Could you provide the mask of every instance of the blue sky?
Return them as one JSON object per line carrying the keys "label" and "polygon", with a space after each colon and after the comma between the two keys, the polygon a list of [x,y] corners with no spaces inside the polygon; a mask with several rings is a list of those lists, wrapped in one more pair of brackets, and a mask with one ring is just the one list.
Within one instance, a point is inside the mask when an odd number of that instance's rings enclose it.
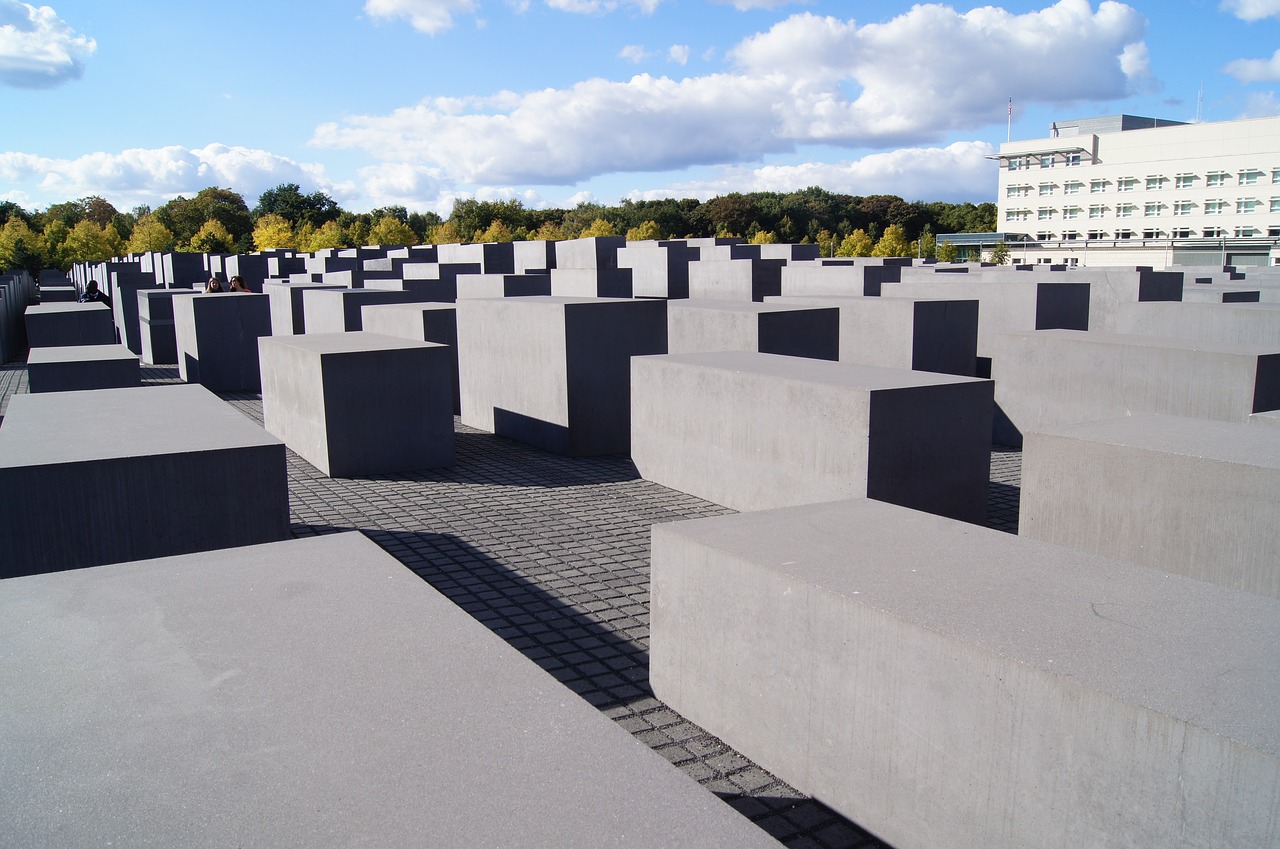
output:
{"label": "blue sky", "polygon": [[789,190],[812,185],[854,194],[892,193],[912,200],[995,201],[996,167],[986,158],[1007,138],[1009,98],[1013,98],[1012,138],[1046,137],[1050,121],[1124,112],[1179,120],[1224,120],[1280,114],[1280,0],[1013,1],[992,5],[782,0],[312,0],[306,3],[235,0],[190,5],[156,0],[52,0],[52,7],[0,0],[0,197],[32,209],[98,194],[125,210],[216,185],[241,192],[252,206],[261,191],[287,181],[325,191],[352,212],[393,204],[447,215],[455,197],[516,198],[531,208],[661,197],[709,197],[734,191]]}

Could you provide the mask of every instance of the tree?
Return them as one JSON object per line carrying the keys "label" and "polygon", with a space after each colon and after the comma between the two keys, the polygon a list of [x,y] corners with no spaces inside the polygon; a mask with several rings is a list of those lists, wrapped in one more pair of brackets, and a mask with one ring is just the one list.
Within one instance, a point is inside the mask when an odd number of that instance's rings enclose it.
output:
{"label": "tree", "polygon": [[347,226],[347,234],[346,241],[349,246],[356,247],[364,246],[369,244],[369,226],[361,218],[357,218]]}
{"label": "tree", "polygon": [[1008,264],[1010,257],[1009,247],[1006,242],[1002,240],[993,247],[990,253],[990,261],[996,265],[1004,265]]}
{"label": "tree", "polygon": [[154,216],[146,215],[137,222],[127,243],[127,251],[131,253],[140,253],[152,251],[170,251],[175,247],[176,241],[172,232]]}
{"label": "tree", "polygon": [[911,254],[910,247],[903,227],[897,224],[890,224],[885,230],[883,236],[876,244],[871,256],[882,257],[905,257]]}
{"label": "tree", "polygon": [[750,240],[750,244],[760,245],[769,244],[774,244],[778,242],[778,238],[774,232],[765,230],[757,230]]}
{"label": "tree", "polygon": [[836,252],[836,256],[845,257],[863,257],[870,256],[874,247],[874,242],[869,234],[865,230],[856,229],[842,240]]}
{"label": "tree", "polygon": [[233,253],[235,241],[232,235],[224,225],[217,218],[209,218],[188,243],[187,250],[198,253]]}
{"label": "tree", "polygon": [[477,232],[473,238],[473,242],[482,243],[507,242],[513,241],[513,235],[511,231],[503,221],[499,219],[494,219],[486,230]]}
{"label": "tree", "polygon": [[40,237],[21,216],[11,215],[0,230],[0,271],[19,269],[32,270],[31,266],[35,265],[34,272],[40,269],[40,256],[41,250]]}
{"label": "tree", "polygon": [[929,225],[926,225],[918,243],[918,249],[915,255],[924,258],[933,258],[936,256],[937,246],[936,239]]}
{"label": "tree", "polygon": [[110,259],[113,255],[110,245],[104,235],[103,229],[94,221],[86,218],[77,223],[69,232],[62,246],[62,259],[69,265],[81,262],[100,262]]}
{"label": "tree", "polygon": [[430,243],[438,245],[441,244],[461,244],[463,240],[455,225],[451,220],[447,220],[431,229],[429,236]]}
{"label": "tree", "polygon": [[346,246],[342,230],[336,219],[326,222],[317,229],[312,229],[310,224],[303,224],[297,239],[297,245],[300,250],[311,252],[328,249],[336,249]]}
{"label": "tree", "polygon": [[632,228],[627,231],[625,237],[628,242],[635,241],[648,241],[657,240],[662,238],[662,233],[656,221],[652,220],[646,220],[637,226]]}
{"label": "tree", "polygon": [[103,229],[103,237],[106,243],[108,254],[108,258],[120,256],[125,253],[125,240],[114,223],[108,223]]}
{"label": "tree", "polygon": [[237,245],[244,245],[246,251],[251,249],[253,225],[251,216],[243,197],[234,191],[213,187],[200,190],[195,198],[189,199],[179,196],[155,210],[154,216],[171,231],[180,244],[190,244],[198,232],[211,220],[217,220],[229,234],[228,250]]}
{"label": "tree", "polygon": [[44,262],[49,266],[59,268],[63,270],[69,270],[71,263],[64,259],[64,245],[71,232],[70,227],[59,218],[55,218],[46,224],[42,233],[43,253]]}
{"label": "tree", "polygon": [[824,229],[819,229],[814,236],[814,243],[818,244],[820,249],[820,256],[825,257],[835,257],[836,247],[835,239],[831,231]]}
{"label": "tree", "polygon": [[78,202],[81,207],[83,218],[94,222],[104,229],[120,213],[110,202],[99,196],[94,195],[82,198]]}
{"label": "tree", "polygon": [[936,259],[940,262],[956,262],[958,258],[958,249],[956,245],[949,241],[944,241],[938,244],[936,252]]}
{"label": "tree", "polygon": [[564,240],[566,237],[560,226],[552,221],[544,221],[531,236],[532,240],[549,241],[557,241]]}
{"label": "tree", "polygon": [[334,200],[322,191],[316,191],[305,195],[301,193],[299,185],[295,183],[285,183],[262,192],[252,213],[256,221],[264,216],[273,214],[281,216],[296,229],[307,223],[317,228],[329,221],[336,220],[342,211]]}
{"label": "tree", "polygon": [[381,217],[377,224],[370,230],[368,238],[371,245],[388,245],[401,246],[410,245],[415,242],[415,236],[411,228],[404,222],[389,214],[388,214]]}
{"label": "tree", "polygon": [[297,244],[291,223],[284,216],[274,213],[269,213],[259,217],[253,231],[253,240],[255,249],[261,251],[276,248],[294,248]]}
{"label": "tree", "polygon": [[579,234],[579,238],[603,237],[616,236],[619,234],[611,223],[603,218],[596,218],[589,227],[585,229]]}

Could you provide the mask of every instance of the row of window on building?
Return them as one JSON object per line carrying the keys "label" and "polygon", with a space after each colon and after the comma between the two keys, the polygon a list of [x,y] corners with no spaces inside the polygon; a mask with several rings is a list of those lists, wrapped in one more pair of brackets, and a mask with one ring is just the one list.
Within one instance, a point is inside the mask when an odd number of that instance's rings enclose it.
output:
{"label": "row of window on building", "polygon": [[[1162,217],[1170,209],[1173,216],[1190,216],[1196,214],[1199,204],[1193,201],[1176,201],[1169,204],[1161,202],[1147,202],[1142,205],[1142,217]],[[1256,198],[1239,198],[1234,201],[1234,214],[1243,215],[1267,212],[1271,214],[1280,214],[1280,197],[1271,197],[1269,202]],[[1079,219],[1086,210],[1088,219],[1108,218],[1113,208],[1106,204],[1093,204],[1088,207],[1068,206],[1060,209],[1063,220]],[[1232,205],[1230,201],[1220,199],[1204,200],[1201,212],[1206,216],[1229,214]],[[1033,210],[1026,208],[1010,208],[1005,211],[1006,221],[1031,221]],[[1129,218],[1137,216],[1138,204],[1119,203],[1114,206],[1114,217],[1119,218]],[[1040,207],[1034,211],[1036,221],[1053,220],[1060,211],[1055,207]]]}
{"label": "row of window on building", "polygon": [[[1237,186],[1263,185],[1267,172],[1259,169],[1245,169],[1234,174],[1224,171],[1210,172],[1204,176],[1204,188],[1223,188],[1234,182]],[[1176,190],[1196,189],[1201,178],[1198,174],[1185,173],[1176,175],[1172,179],[1163,175],[1150,175],[1145,178],[1145,189],[1151,191],[1163,190],[1171,185]],[[1038,187],[1038,196],[1051,196],[1057,194],[1059,183],[1045,182],[1035,186],[1028,184],[1014,184],[1006,187],[1006,197],[1027,197]],[[1123,177],[1114,181],[1114,190],[1118,192],[1135,192],[1143,181],[1135,177]],[[1105,178],[1095,178],[1087,182],[1089,193],[1097,194],[1111,191],[1112,181]],[[1070,180],[1060,184],[1064,195],[1082,194],[1087,184],[1082,180]],[[1272,185],[1280,185],[1280,168],[1273,168],[1270,173]]]}
{"label": "row of window on building", "polygon": [[[1149,228],[1138,231],[1122,228],[1114,231],[1090,230],[1083,233],[1076,231],[1065,231],[1060,236],[1054,232],[1044,231],[1037,232],[1035,238],[1039,242],[1088,240],[1092,241],[1113,240],[1121,241],[1137,239],[1150,240],[1204,238],[1216,239],[1229,237],[1240,238],[1258,238],[1264,235],[1260,228],[1244,226],[1234,228],[1230,233],[1224,228],[1205,228],[1198,232],[1189,228],[1176,228],[1168,231],[1158,228]],[[1269,227],[1266,232],[1267,238],[1280,237],[1280,227]]]}

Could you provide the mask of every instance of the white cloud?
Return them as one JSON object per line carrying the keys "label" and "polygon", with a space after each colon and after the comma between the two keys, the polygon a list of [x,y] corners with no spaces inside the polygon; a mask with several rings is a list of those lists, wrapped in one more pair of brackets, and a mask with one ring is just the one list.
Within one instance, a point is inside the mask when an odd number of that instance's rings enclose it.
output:
{"label": "white cloud", "polygon": [[1224,72],[1244,82],[1280,81],[1280,49],[1278,49],[1269,60],[1242,59],[1231,62],[1224,68]]}
{"label": "white cloud", "polygon": [[619,57],[634,63],[639,63],[645,60],[649,55],[647,51],[641,46],[637,45],[626,45],[618,53]]}
{"label": "white cloud", "polygon": [[714,0],[712,1],[724,5],[731,5],[736,9],[740,11],[745,11],[755,9],[773,9],[792,4],[808,4],[809,0]]}
{"label": "white cloud", "polygon": [[1230,12],[1240,19],[1248,21],[1259,20],[1268,17],[1280,17],[1280,0],[1224,0],[1221,4],[1222,9]]}
{"label": "white cloud", "polygon": [[365,0],[364,11],[372,17],[387,19],[406,18],[415,30],[431,35],[453,27],[453,17],[457,14],[470,14],[478,11],[478,3],[474,0]]}
{"label": "white cloud", "polygon": [[1237,117],[1241,118],[1255,118],[1280,116],[1280,101],[1275,92],[1256,92],[1249,95],[1244,111]]}
{"label": "white cloud", "polygon": [[[401,204],[413,212],[430,210],[446,216],[451,209],[453,194],[446,191],[453,188],[442,179],[438,170],[405,163],[381,163],[359,169],[359,186],[344,187],[344,193],[361,208],[376,208]],[[448,207],[440,210],[441,198],[447,198]]]}
{"label": "white cloud", "polygon": [[687,64],[690,54],[690,48],[686,45],[672,45],[668,50],[668,58],[672,61],[677,63],[683,66]]}
{"label": "white cloud", "polygon": [[242,194],[251,206],[262,191],[284,182],[296,182],[308,190],[329,188],[321,166],[300,163],[262,150],[211,144],[197,150],[174,146],[151,149],[131,149],[116,153],[95,152],[73,159],[56,159],[18,152],[0,152],[0,177],[10,183],[31,185],[39,195],[64,199],[95,195],[105,197],[119,208],[128,208],[140,204],[157,205],[181,194],[190,196],[209,186],[229,187]]}
{"label": "white cloud", "polygon": [[566,12],[582,14],[596,14],[614,11],[622,6],[635,6],[641,13],[649,14],[656,10],[662,0],[545,0],[546,5],[550,8]]}
{"label": "white cloud", "polygon": [[663,190],[631,193],[632,200],[666,197],[698,197],[703,199],[732,192],[766,191],[787,192],[818,185],[829,191],[856,195],[893,194],[909,200],[954,201],[986,200],[994,197],[998,175],[996,165],[986,158],[996,150],[986,142],[956,142],[944,148],[908,148],[868,155],[859,159],[835,163],[814,162],[795,165],[774,165],[755,168],[725,168],[715,179],[677,183]]}
{"label": "white cloud", "polygon": [[78,34],[48,6],[37,7],[14,0],[0,0],[0,84],[16,88],[37,89],[51,88],[83,76],[85,61],[96,51],[96,42],[91,38]]}

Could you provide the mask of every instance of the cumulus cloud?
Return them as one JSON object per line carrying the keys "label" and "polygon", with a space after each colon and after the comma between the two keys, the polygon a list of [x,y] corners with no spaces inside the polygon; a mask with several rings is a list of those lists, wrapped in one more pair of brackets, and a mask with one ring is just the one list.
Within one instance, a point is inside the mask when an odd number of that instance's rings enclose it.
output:
{"label": "cumulus cloud", "polygon": [[677,80],[643,74],[626,81],[586,80],[567,88],[462,99],[429,99],[384,115],[358,115],[317,127],[311,143],[324,147],[362,150],[374,158],[433,166],[461,183],[564,185],[609,172],[677,169],[697,165],[752,162],[808,144],[885,148],[936,143],[948,135],[1004,121],[1006,99],[1062,105],[1112,100],[1149,85],[1142,16],[1125,4],[1104,1],[1095,12],[1088,0],[1062,0],[1041,11],[1018,15],[987,6],[962,14],[945,5],[919,5],[883,24],[858,25],[855,21],[799,13],[740,43],[731,51],[732,71]]}
{"label": "cumulus cloud", "polygon": [[260,192],[284,182],[294,182],[309,189],[329,190],[321,166],[300,163],[262,150],[211,144],[202,148],[191,149],[175,146],[150,149],[131,149],[116,153],[95,152],[73,159],[56,159],[18,152],[0,152],[0,177],[10,183],[31,185],[42,195],[69,198],[96,195],[105,197],[118,207],[127,208],[140,204],[157,205],[181,194],[192,195],[209,186],[234,187],[252,206]]}
{"label": "cumulus cloud", "polygon": [[1263,59],[1256,60],[1246,59],[1237,60],[1230,63],[1224,68],[1224,72],[1244,82],[1280,81],[1280,49],[1278,49],[1269,60]]}
{"label": "cumulus cloud", "polygon": [[46,89],[80,78],[84,71],[84,62],[96,51],[96,42],[91,38],[78,34],[48,6],[37,7],[14,0],[0,0],[0,84],[23,89]]}
{"label": "cumulus cloud", "polygon": [[626,45],[619,51],[618,56],[624,59],[635,63],[639,63],[645,60],[649,54],[642,46],[636,45]]}
{"label": "cumulus cloud", "polygon": [[415,30],[431,35],[452,28],[455,14],[470,14],[478,11],[478,3],[474,0],[365,0],[364,12],[374,18],[389,19],[407,19]]}
{"label": "cumulus cloud", "polygon": [[439,170],[406,163],[381,163],[359,169],[359,184],[349,188],[346,194],[358,194],[370,209],[400,204],[413,211],[424,211],[428,209],[444,214],[450,212],[452,195],[448,195],[450,206],[442,211],[436,207],[451,186],[441,176]]}
{"label": "cumulus cloud", "polygon": [[1258,20],[1269,17],[1280,17],[1280,0],[1223,0],[1221,8],[1233,14],[1240,19],[1248,21]]}
{"label": "cumulus cloud", "polygon": [[687,64],[690,54],[690,48],[686,45],[672,45],[668,50],[668,58],[672,61],[677,63],[683,66]]}

